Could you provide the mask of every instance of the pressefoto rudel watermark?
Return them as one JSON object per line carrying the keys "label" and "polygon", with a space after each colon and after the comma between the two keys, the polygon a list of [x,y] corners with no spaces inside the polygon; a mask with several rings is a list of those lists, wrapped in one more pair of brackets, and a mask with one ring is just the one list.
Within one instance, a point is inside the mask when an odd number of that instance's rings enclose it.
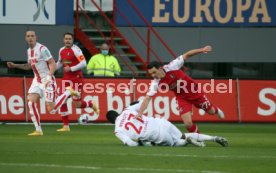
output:
{"label": "pressefoto rudel watermark", "polygon": [[[169,85],[165,83],[161,83],[156,87],[158,87],[157,92],[164,93],[169,92],[169,90],[172,90],[179,94],[184,93],[188,93],[186,94],[193,93],[233,93],[232,83],[232,79],[227,80],[218,82],[215,81],[215,79],[210,79],[210,82],[200,83],[201,82],[194,83],[190,83],[184,80],[176,80],[178,81],[174,83],[170,85]],[[62,80],[62,88],[65,88],[68,84],[77,90],[82,87],[83,87],[83,92],[89,94],[97,94],[109,92],[115,92],[127,94],[133,93],[134,91],[143,94],[147,93],[149,89],[150,85],[150,83],[146,83],[140,82],[136,83],[136,79],[132,79],[127,83],[116,83],[118,84],[112,83],[95,83],[95,84],[87,82],[82,84],[74,83],[72,81],[68,80]]]}

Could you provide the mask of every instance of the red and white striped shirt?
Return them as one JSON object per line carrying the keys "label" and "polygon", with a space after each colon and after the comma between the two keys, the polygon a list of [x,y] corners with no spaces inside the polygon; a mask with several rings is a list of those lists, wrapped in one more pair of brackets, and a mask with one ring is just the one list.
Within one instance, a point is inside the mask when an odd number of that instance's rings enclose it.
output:
{"label": "red and white striped shirt", "polygon": [[34,74],[35,78],[33,79],[40,83],[44,83],[46,81],[46,77],[48,73],[49,75],[49,67],[47,61],[51,59],[52,57],[51,53],[50,52],[47,47],[37,42],[34,48],[33,49],[29,48],[27,51],[28,59],[28,63],[31,64]]}

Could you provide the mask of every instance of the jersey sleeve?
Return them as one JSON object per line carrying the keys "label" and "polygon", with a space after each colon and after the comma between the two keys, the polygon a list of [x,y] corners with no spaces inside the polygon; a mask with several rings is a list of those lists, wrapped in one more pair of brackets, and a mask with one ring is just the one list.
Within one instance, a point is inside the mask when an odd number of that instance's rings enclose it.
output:
{"label": "jersey sleeve", "polygon": [[128,146],[137,146],[140,144],[138,142],[134,141],[127,136],[120,132],[115,132],[116,137],[120,139],[123,143],[124,144]]}
{"label": "jersey sleeve", "polygon": [[43,58],[44,61],[47,61],[51,59],[52,58],[53,58],[49,50],[48,51],[48,47],[47,49],[44,45],[41,49],[41,54]]}
{"label": "jersey sleeve", "polygon": [[181,55],[175,59],[169,63],[170,64],[164,66],[165,71],[168,72],[166,71],[179,70],[184,64],[184,60],[182,55]]}
{"label": "jersey sleeve", "polygon": [[63,66],[60,54],[61,54],[62,47],[59,51],[58,58],[58,60],[56,64],[56,68],[57,70],[61,68]]}
{"label": "jersey sleeve", "polygon": [[72,48],[73,51],[75,56],[78,60],[79,62],[84,61],[86,61],[84,56],[80,48],[75,45],[73,45]]}
{"label": "jersey sleeve", "polygon": [[147,96],[153,96],[157,93],[158,89],[158,86],[159,80],[155,79],[153,80],[152,80],[148,91],[147,94]]}

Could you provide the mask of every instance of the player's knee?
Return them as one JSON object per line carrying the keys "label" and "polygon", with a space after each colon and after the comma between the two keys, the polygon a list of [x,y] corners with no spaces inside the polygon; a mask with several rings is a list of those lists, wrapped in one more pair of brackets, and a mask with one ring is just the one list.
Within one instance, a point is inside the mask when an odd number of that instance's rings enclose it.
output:
{"label": "player's knee", "polygon": [[54,103],[52,102],[48,102],[46,105],[48,111],[51,112],[54,108]]}

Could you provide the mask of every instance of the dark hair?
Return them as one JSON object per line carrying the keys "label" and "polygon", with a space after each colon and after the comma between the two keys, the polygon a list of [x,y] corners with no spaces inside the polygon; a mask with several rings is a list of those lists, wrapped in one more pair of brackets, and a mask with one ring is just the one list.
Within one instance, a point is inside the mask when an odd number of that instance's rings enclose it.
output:
{"label": "dark hair", "polygon": [[63,36],[66,37],[64,36],[69,35],[73,38],[74,38],[74,34],[70,33],[71,32],[66,32],[66,34],[65,32]]}
{"label": "dark hair", "polygon": [[117,111],[111,110],[107,112],[106,116],[107,120],[113,124],[115,124],[115,122],[116,118],[120,115],[116,112]]}
{"label": "dark hair", "polygon": [[154,61],[152,62],[147,65],[147,69],[150,69],[154,67],[157,69],[158,69],[164,65],[162,63],[157,61]]}

